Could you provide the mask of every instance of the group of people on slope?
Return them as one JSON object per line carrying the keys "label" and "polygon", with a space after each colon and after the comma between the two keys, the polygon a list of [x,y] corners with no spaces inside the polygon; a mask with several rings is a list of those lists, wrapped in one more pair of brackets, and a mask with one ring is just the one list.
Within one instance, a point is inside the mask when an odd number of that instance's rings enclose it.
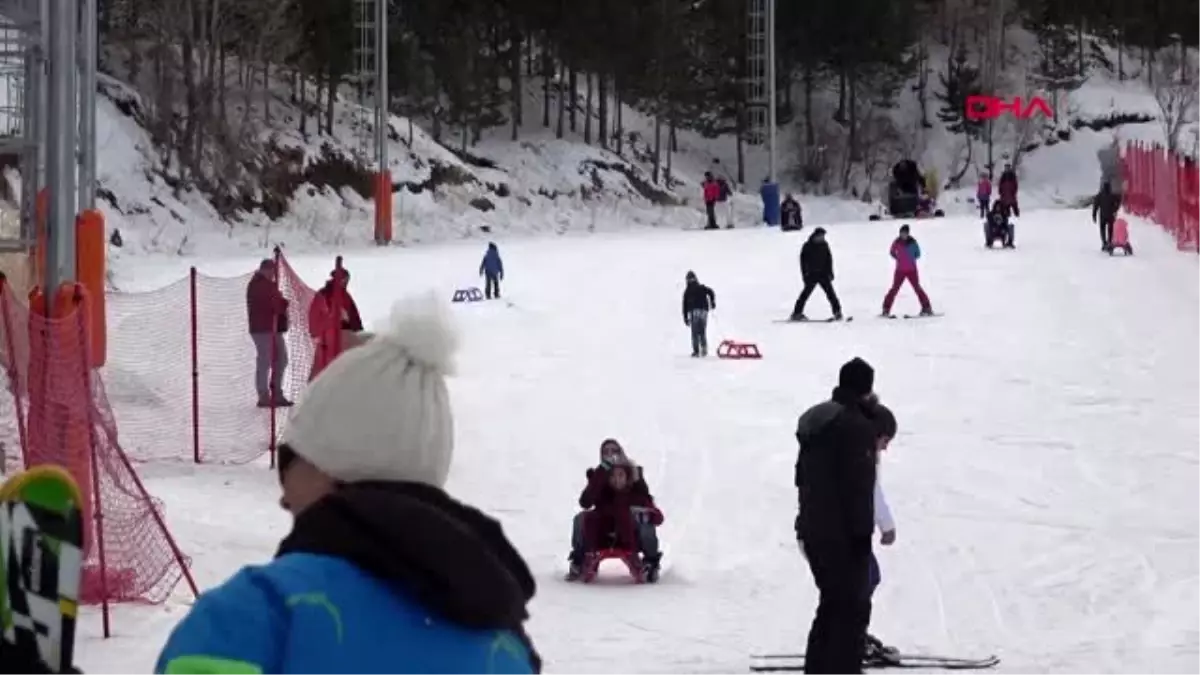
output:
{"label": "group of people on slope", "polygon": [[[246,295],[247,324],[256,353],[255,384],[258,408],[290,407],[294,404],[284,393],[283,378],[289,363],[288,345],[285,337],[290,327],[290,303],[282,290],[277,261],[264,258],[247,284]],[[327,280],[315,294],[308,307],[307,325],[314,352],[309,378],[310,382],[345,350],[359,345],[372,337],[364,328],[358,306],[349,290],[350,272],[344,265],[343,257],[338,256]],[[500,283],[504,277],[503,262],[496,243],[489,243],[479,268],[479,275],[485,278],[485,298],[500,298]]]}
{"label": "group of people on slope", "polygon": [[1016,173],[1011,164],[1005,164],[998,186],[998,198],[992,203],[992,187],[990,173],[981,174],[977,185],[976,200],[980,217],[984,219],[983,224],[985,242],[990,247],[993,240],[1000,240],[1005,248],[1015,248],[1015,224],[1011,218],[1020,216],[1018,193],[1019,186]]}
{"label": "group of people on slope", "polygon": [[[293,403],[284,395],[283,378],[289,362],[287,342],[284,337],[290,326],[289,315],[290,303],[281,289],[277,262],[271,259],[263,259],[248,283],[246,293],[247,323],[256,352],[255,383],[259,407],[290,407]],[[308,307],[307,325],[314,350],[313,361],[308,380],[312,380],[344,350],[356,346],[369,337],[364,331],[358,307],[348,289],[350,274],[339,255],[328,280],[315,294]]]}
{"label": "group of people on slope", "polygon": [[[801,248],[800,263],[803,288],[793,307],[790,320],[806,321],[805,307],[813,291],[819,286],[829,302],[835,320],[843,319],[841,304],[833,287],[834,267],[831,249],[826,237],[826,230],[818,226]],[[930,300],[920,283],[917,262],[921,256],[921,246],[911,234],[910,228],[907,224],[900,227],[898,235],[889,248],[889,254],[895,262],[892,284],[882,300],[882,316],[892,316],[892,308],[899,292],[904,283],[911,285],[920,302],[920,315],[931,315],[933,311]]]}
{"label": "group of people on slope", "polygon": [[865,665],[893,662],[898,654],[868,633],[874,592],[881,579],[879,564],[873,552],[873,534],[878,527],[881,545],[892,545],[896,539],[896,527],[878,478],[877,467],[880,456],[898,432],[895,415],[874,395],[874,368],[858,357],[841,366],[837,384],[828,400],[808,409],[799,417],[795,435],[799,445],[794,481],[797,490],[799,510],[795,520],[795,533],[819,592],[818,607],[808,635],[805,662],[806,673],[861,673]]}

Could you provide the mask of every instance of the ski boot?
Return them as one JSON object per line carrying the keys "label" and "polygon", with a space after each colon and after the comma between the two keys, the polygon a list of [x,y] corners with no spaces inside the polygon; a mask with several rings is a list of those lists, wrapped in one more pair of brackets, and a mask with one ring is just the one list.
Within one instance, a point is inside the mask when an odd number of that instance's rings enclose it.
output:
{"label": "ski boot", "polygon": [[658,581],[661,568],[661,561],[662,553],[650,555],[644,555],[642,561],[642,577],[645,583],[654,583]]}
{"label": "ski boot", "polygon": [[794,313],[789,317],[789,321],[798,322],[808,321],[808,317],[802,313]]}
{"label": "ski boot", "polygon": [[836,321],[842,321],[844,320],[844,316],[841,312],[837,312],[833,314],[833,320]]}
{"label": "ski boot", "polygon": [[925,307],[920,310],[919,315],[923,317],[933,316],[935,311],[930,307]]}
{"label": "ski boot", "polygon": [[897,666],[900,660],[898,648],[886,645],[876,637],[868,633],[865,640],[865,649],[863,659],[863,668]]}

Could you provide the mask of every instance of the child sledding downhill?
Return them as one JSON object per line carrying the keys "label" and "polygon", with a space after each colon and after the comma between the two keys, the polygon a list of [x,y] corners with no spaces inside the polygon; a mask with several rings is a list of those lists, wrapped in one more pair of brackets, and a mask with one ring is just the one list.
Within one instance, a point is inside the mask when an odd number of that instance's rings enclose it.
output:
{"label": "child sledding downhill", "polygon": [[929,298],[920,284],[917,262],[921,256],[921,249],[916,239],[911,236],[909,225],[903,225],[899,230],[899,235],[893,242],[889,251],[892,258],[896,261],[892,284],[883,301],[881,317],[893,318],[892,309],[895,299],[902,285],[907,281],[912,287],[920,303],[920,316],[930,316],[934,315]]}
{"label": "child sledding downhill", "polygon": [[1011,208],[1003,201],[997,201],[989,211],[984,222],[985,244],[988,248],[992,248],[997,241],[1002,243],[1004,248],[1015,248],[1015,227],[1010,218]]}
{"label": "child sledding downhill", "polygon": [[503,262],[495,243],[489,243],[488,248],[481,262],[479,274],[485,277],[485,295],[486,299],[500,298],[500,282],[504,276]]}
{"label": "child sledding downhill", "polygon": [[663,515],[654,502],[640,469],[625,453],[617,441],[608,438],[601,445],[599,466],[587,470],[588,482],[579,499],[580,506],[585,510],[574,517],[572,531],[572,550],[568,557],[570,565],[567,581],[581,580],[588,582],[594,579],[601,561],[607,557],[620,557],[636,580],[652,583],[658,580],[661,562],[656,529],[663,521]]}
{"label": "child sledding downhill", "polygon": [[708,315],[711,310],[715,310],[715,294],[711,288],[699,282],[696,274],[692,271],[687,271],[685,278],[686,284],[682,298],[682,309],[684,324],[690,328],[692,349],[691,357],[702,357],[707,356],[707,325]]}

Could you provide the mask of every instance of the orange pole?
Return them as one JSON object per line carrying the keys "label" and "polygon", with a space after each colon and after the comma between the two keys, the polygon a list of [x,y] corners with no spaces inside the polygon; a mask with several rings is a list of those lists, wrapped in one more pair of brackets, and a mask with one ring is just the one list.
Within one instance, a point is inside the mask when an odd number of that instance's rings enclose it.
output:
{"label": "orange pole", "polygon": [[378,172],[375,176],[375,224],[375,242],[381,245],[391,243],[393,236],[392,207],[392,183],[390,171],[385,170]]}
{"label": "orange pole", "polygon": [[89,341],[89,363],[92,368],[101,368],[106,362],[106,348],[107,344],[105,288],[106,274],[106,246],[104,217],[98,209],[83,210],[76,220],[76,279],[88,293],[88,301],[85,307],[89,314],[87,318]]}

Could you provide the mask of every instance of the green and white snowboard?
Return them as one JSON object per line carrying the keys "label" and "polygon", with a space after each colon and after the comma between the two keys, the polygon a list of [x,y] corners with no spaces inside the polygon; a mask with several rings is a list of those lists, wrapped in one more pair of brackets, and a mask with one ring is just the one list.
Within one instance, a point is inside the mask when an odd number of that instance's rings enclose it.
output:
{"label": "green and white snowboard", "polygon": [[0,486],[0,574],[4,581],[0,589],[0,651],[32,658],[34,654],[52,673],[71,672],[83,559],[83,500],[77,484],[64,468],[53,465],[40,465],[14,475]]}

